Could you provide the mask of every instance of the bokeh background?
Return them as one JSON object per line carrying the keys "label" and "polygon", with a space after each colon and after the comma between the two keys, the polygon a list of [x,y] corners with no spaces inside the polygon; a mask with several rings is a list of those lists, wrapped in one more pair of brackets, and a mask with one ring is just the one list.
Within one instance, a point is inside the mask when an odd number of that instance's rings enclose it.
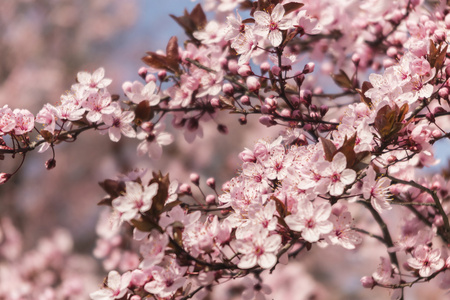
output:
{"label": "bokeh background", "polygon": [[[167,148],[163,159],[156,162],[146,157],[140,158],[136,156],[137,141],[124,138],[118,143],[112,143],[107,137],[94,132],[83,133],[76,142],[56,147],[56,168],[48,172],[43,165],[51,153],[29,153],[23,167],[7,184],[0,186],[0,243],[12,243],[7,253],[0,253],[0,279],[3,265],[13,266],[13,261],[28,257],[24,264],[30,264],[38,258],[26,254],[35,249],[45,249],[42,238],[54,235],[55,243],[70,245],[77,258],[74,271],[86,279],[83,284],[86,291],[91,292],[99,286],[105,273],[100,263],[92,257],[96,236],[95,228],[101,208],[96,205],[105,195],[97,183],[136,168],[160,170],[181,182],[189,182],[189,172],[198,172],[201,176],[202,187],[207,189],[204,180],[214,175],[219,186],[234,175],[239,165],[237,155],[245,147],[251,148],[259,138],[271,138],[277,130],[268,130],[251,121],[244,132],[233,115],[218,119],[229,127],[230,135],[222,135],[216,131],[216,122],[204,127],[205,137],[191,145],[187,144],[181,135],[176,135],[176,142]],[[123,96],[122,82],[138,80],[137,70],[143,65],[140,59],[148,51],[163,50],[170,36],[177,35],[181,45],[184,38],[184,32],[168,15],[182,15],[185,8],[189,11],[198,3],[187,0],[0,0],[0,106],[7,105],[12,108],[27,108],[35,115],[45,103],[55,104],[74,82],[78,71],[93,71],[99,67],[105,67],[106,77],[114,79],[109,91]],[[374,248],[366,244],[357,255],[353,252],[335,248],[301,255],[302,265],[295,264],[278,276],[280,285],[286,284],[284,291],[288,292],[287,282],[292,276],[300,279],[290,285],[298,287],[288,294],[274,294],[275,299],[288,299],[286,295],[295,295],[296,299],[370,299],[387,299],[387,292],[365,294],[359,282],[361,276],[370,274],[380,262]],[[0,163],[1,172],[11,172],[18,167],[21,159],[8,157]],[[417,295],[409,299],[438,299],[445,297],[441,291],[428,290],[426,296],[417,288]],[[445,165],[447,152],[437,150]],[[228,295],[219,290],[217,295]]]}

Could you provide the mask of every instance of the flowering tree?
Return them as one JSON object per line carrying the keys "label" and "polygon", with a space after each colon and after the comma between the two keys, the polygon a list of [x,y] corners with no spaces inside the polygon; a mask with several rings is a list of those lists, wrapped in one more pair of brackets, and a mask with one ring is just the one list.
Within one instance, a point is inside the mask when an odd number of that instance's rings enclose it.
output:
{"label": "flowering tree", "polygon": [[[436,164],[432,144],[448,137],[449,86],[450,68],[447,57],[447,31],[450,27],[449,6],[416,0],[353,2],[349,1],[208,0],[180,16],[170,16],[186,31],[187,39],[181,47],[176,37],[169,38],[165,51],[148,52],[141,60],[146,64],[137,72],[142,79],[122,83],[123,96],[109,93],[112,82],[101,67],[93,72],[78,72],[76,82],[57,105],[47,104],[35,115],[26,109],[4,106],[0,110],[0,154],[2,159],[15,158],[18,162],[15,171],[1,170],[0,183],[7,183],[18,171],[32,150],[50,155],[45,165],[48,170],[56,167],[58,144],[74,141],[85,132],[92,130],[108,135],[112,143],[124,139],[138,139],[137,155],[158,159],[165,155],[164,147],[174,142],[175,131],[179,129],[190,144],[203,136],[203,129],[213,124],[219,133],[237,135],[218,119],[224,114],[237,118],[243,129],[256,118],[262,126],[279,128],[280,134],[272,141],[260,140],[238,155],[242,162],[238,175],[223,184],[220,193],[213,177],[206,180],[210,195],[201,187],[199,174],[191,173],[191,185],[178,183],[176,174],[138,169],[100,183],[107,194],[98,204],[110,207],[99,221],[97,246],[94,252],[109,272],[101,288],[90,294],[91,299],[206,299],[223,286],[242,279],[238,292],[244,299],[285,298],[267,279],[270,273],[282,270],[304,252],[311,256],[321,248],[342,248],[355,256],[376,244],[381,250],[377,268],[365,270],[366,275],[360,279],[363,288],[386,288],[394,299],[406,299],[410,287],[438,282],[443,289],[449,288],[450,260],[447,253],[450,240],[448,172],[444,171],[431,177],[422,176],[419,169]],[[203,9],[217,12],[209,22]]]}

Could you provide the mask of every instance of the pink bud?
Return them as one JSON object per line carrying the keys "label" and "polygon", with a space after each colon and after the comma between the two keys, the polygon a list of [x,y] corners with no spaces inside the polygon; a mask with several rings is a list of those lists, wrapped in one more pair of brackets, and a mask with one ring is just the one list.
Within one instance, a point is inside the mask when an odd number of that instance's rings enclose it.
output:
{"label": "pink bud", "polygon": [[387,55],[392,58],[395,58],[398,53],[397,48],[392,46],[391,47],[390,46],[386,52]]}
{"label": "pink bud", "polygon": [[223,83],[222,89],[225,94],[229,96],[233,96],[234,92],[234,87],[229,83],[225,83],[224,85]]}
{"label": "pink bud", "polygon": [[244,125],[247,124],[247,118],[245,116],[241,116],[238,120],[240,124],[240,125]]}
{"label": "pink bud", "polygon": [[225,69],[226,65],[227,67],[228,61],[225,57],[221,57],[220,59],[219,57],[219,63],[222,68]]}
{"label": "pink bud", "polygon": [[249,76],[246,81],[246,83],[248,87],[248,89],[252,92],[258,93],[261,86],[261,84],[258,78],[251,76]]}
{"label": "pink bud", "polygon": [[315,65],[313,62],[310,62],[306,64],[303,70],[303,73],[306,74],[312,73],[314,71]]}
{"label": "pink bud", "polygon": [[276,66],[273,66],[272,69],[272,73],[276,76],[278,76],[279,75],[281,71],[280,67]]}
{"label": "pink bud", "polygon": [[269,71],[270,69],[270,64],[267,62],[263,62],[260,66],[261,71],[263,74]]}
{"label": "pink bud", "polygon": [[264,115],[266,116],[262,116],[259,118],[259,122],[264,125],[268,127],[270,127],[276,125],[277,123],[272,115]]}
{"label": "pink bud", "polygon": [[243,151],[238,155],[240,159],[244,162],[256,162],[256,158],[254,154],[251,150],[247,149],[246,149]]}
{"label": "pink bud", "polygon": [[138,70],[138,74],[141,78],[142,76],[142,79],[145,79],[148,72],[148,71],[146,67],[142,67]]}
{"label": "pink bud", "polygon": [[210,102],[211,106],[215,108],[219,108],[221,107],[220,100],[217,98],[215,97],[211,99]]}
{"label": "pink bud", "polygon": [[129,299],[132,300],[141,300],[142,298],[138,295],[134,295]]}
{"label": "pink bud", "polygon": [[205,200],[208,205],[216,204],[215,203],[215,198],[216,200],[215,196],[210,194],[211,195],[207,195]]}
{"label": "pink bud", "polygon": [[250,66],[248,65],[243,65],[239,68],[238,73],[239,75],[243,77],[246,77],[252,75],[253,73]]}
{"label": "pink bud", "polygon": [[436,129],[432,131],[432,134],[433,138],[441,138],[442,136],[442,132],[440,130]]}
{"label": "pink bud", "polygon": [[251,103],[249,97],[246,95],[245,95],[241,97],[240,100],[241,104],[246,105],[250,105]]}
{"label": "pink bud", "polygon": [[157,80],[155,75],[150,73],[148,74],[147,74],[145,79],[146,83],[152,82],[150,81],[156,82],[156,80]]}
{"label": "pink bud", "polygon": [[287,109],[283,109],[280,114],[281,116],[289,118],[291,115],[291,110]]}
{"label": "pink bud", "polygon": [[12,175],[8,173],[0,173],[0,185],[5,183],[10,179]]}
{"label": "pink bud", "polygon": [[360,281],[363,287],[366,288],[370,288],[372,289],[376,284],[372,276],[363,276]]}
{"label": "pink bud", "polygon": [[353,63],[356,65],[358,65],[360,61],[361,58],[359,54],[355,53],[354,53],[351,58]]}
{"label": "pink bud", "polygon": [[191,188],[188,184],[184,183],[185,184],[181,184],[179,188],[179,192],[183,194],[191,195],[192,193]]}
{"label": "pink bud", "polygon": [[206,183],[210,188],[215,189],[215,179],[212,177],[211,177],[207,179],[206,182]]}
{"label": "pink bud", "polygon": [[312,96],[312,94],[310,90],[301,90],[300,93],[300,98],[304,100],[308,103],[311,104]]}
{"label": "pink bud", "polygon": [[191,173],[190,175],[190,179],[192,183],[198,186],[199,185],[199,181],[200,177],[197,173]]}
{"label": "pink bud", "polygon": [[449,93],[449,89],[446,87],[441,88],[438,92],[439,96],[444,99],[448,99]]}
{"label": "pink bud", "polygon": [[166,78],[167,74],[168,73],[164,70],[160,71],[158,73],[158,78],[161,82],[162,81]]}
{"label": "pink bud", "polygon": [[237,74],[239,67],[239,66],[236,60],[230,60],[228,63],[228,68],[231,73],[236,74]]}

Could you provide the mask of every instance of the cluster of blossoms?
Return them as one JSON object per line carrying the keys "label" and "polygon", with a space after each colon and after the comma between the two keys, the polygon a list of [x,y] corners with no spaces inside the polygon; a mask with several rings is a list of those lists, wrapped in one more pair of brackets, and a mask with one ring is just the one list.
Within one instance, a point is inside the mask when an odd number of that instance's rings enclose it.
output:
{"label": "cluster of blossoms", "polygon": [[[143,140],[138,146],[138,153],[160,158],[163,146],[173,142],[172,136],[164,130],[164,118],[171,114],[173,128],[182,129],[186,140],[190,142],[203,135],[200,121],[211,121],[222,110],[240,115],[239,122],[245,126],[248,115],[259,114],[259,122],[268,127],[277,125],[289,127],[272,142],[260,141],[239,154],[242,164],[239,175],[224,183],[221,196],[216,191],[214,178],[208,179],[207,184],[215,193],[198,199],[187,184],[180,184],[157,172],[147,181],[144,172],[135,172],[101,183],[108,195],[99,203],[112,207],[110,227],[105,225],[99,229],[100,238],[95,253],[107,269],[120,268],[122,273],[111,269],[101,289],[91,293],[91,299],[171,299],[204,298],[218,285],[240,277],[255,276],[245,294],[260,299],[271,290],[262,283],[261,273],[274,270],[306,248],[336,246],[351,250],[363,246],[366,239],[375,238],[387,247],[378,271],[361,279],[362,285],[368,288],[380,286],[394,290],[393,299],[403,299],[405,287],[430,280],[440,275],[442,288],[448,288],[450,261],[447,257],[445,245],[450,244],[449,201],[449,183],[443,175],[437,174],[430,181],[419,177],[417,170],[437,163],[433,150],[433,143],[449,136],[445,122],[449,112],[450,67],[447,57],[447,32],[450,28],[450,9],[444,6],[433,15],[425,15],[421,1],[397,1],[392,8],[389,1],[379,1],[373,10],[370,6],[375,1],[353,6],[331,1],[270,1],[211,1],[207,1],[207,7],[227,16],[227,22],[208,21],[200,5],[182,17],[173,17],[185,30],[190,39],[182,49],[175,38],[171,38],[165,52],[148,52],[142,61],[149,66],[139,69],[139,75],[146,81],[124,82],[125,102],[106,91],[111,82],[101,68],[93,73],[79,72],[77,81],[57,106],[47,104],[35,117],[25,110],[12,110],[5,105],[0,112],[1,146],[5,153],[25,153],[39,144],[41,152],[63,141],[71,141],[88,128],[109,134],[111,141],[118,142],[122,135]],[[343,93],[325,94],[320,87],[310,90],[317,79],[312,74],[316,66],[312,61],[306,62],[302,70],[298,70],[299,55],[312,46],[312,60],[330,59],[339,66],[354,71],[351,77],[342,69],[331,77]],[[403,206],[399,237],[394,237],[382,216],[396,205]],[[138,247],[139,254],[118,250],[122,240],[118,229],[132,226],[132,240]],[[369,67],[378,68],[382,63],[385,68],[383,74],[372,74],[360,85],[357,76]],[[28,134],[34,127],[34,121],[45,125],[39,142],[31,142]],[[323,99],[345,97],[358,101],[347,105],[325,105]],[[231,11],[239,4],[250,9],[250,17],[244,20]],[[378,233],[356,220],[369,218],[379,225]],[[352,30],[346,32],[343,20],[351,20]],[[190,180],[199,188],[199,175],[193,174]],[[6,134],[11,137],[13,146],[9,148],[3,138]],[[217,124],[220,133],[228,133],[226,125]],[[377,51],[384,51],[383,61],[376,60]],[[3,172],[0,181],[5,182],[12,176]],[[54,168],[54,159],[46,164]],[[252,64],[260,65],[259,73]]]}

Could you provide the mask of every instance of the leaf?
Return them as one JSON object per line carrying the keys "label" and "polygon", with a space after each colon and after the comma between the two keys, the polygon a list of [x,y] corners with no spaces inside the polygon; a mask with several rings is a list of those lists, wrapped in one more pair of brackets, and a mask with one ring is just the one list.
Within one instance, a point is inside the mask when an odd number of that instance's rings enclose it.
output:
{"label": "leaf", "polygon": [[352,168],[356,161],[356,154],[354,150],[357,135],[356,131],[351,138],[347,140],[347,136],[345,137],[343,145],[335,152],[339,152],[343,153],[345,155],[347,162],[347,168]]}
{"label": "leaf", "polygon": [[322,143],[325,155],[325,159],[330,162],[331,162],[334,156],[337,151],[336,147],[333,142],[322,137],[320,137],[320,139]]}
{"label": "leaf", "polygon": [[172,36],[169,41],[166,47],[166,56],[171,68],[172,68],[179,71],[179,58],[178,45],[178,41],[176,36]]}
{"label": "leaf", "polygon": [[354,87],[352,82],[346,73],[341,69],[340,68],[339,74],[331,74],[331,76],[335,83],[342,88],[353,89]]}
{"label": "leaf", "polygon": [[158,183],[158,190],[157,194],[153,197],[152,206],[150,210],[150,215],[156,218],[159,218],[159,216],[164,209],[165,203],[168,198],[169,193],[168,192],[169,187],[170,183],[169,178],[169,174],[162,176],[161,172],[157,173],[153,173],[153,178],[150,180],[149,185],[153,183]]}
{"label": "leaf", "polygon": [[207,23],[207,19],[205,14],[200,4],[197,4],[194,8],[190,14],[185,8],[184,15],[179,17],[172,15],[169,16],[176,21],[185,31],[185,32],[191,40],[196,42],[197,44],[201,43],[192,35],[196,31],[203,30]]}
{"label": "leaf", "polygon": [[229,97],[221,96],[219,94],[219,99],[223,109],[234,109],[235,107],[234,103],[235,101],[233,97]]}
{"label": "leaf", "polygon": [[[436,59],[434,67],[436,68],[436,71],[439,71],[442,67],[444,63],[447,53],[448,44],[446,44],[446,45],[439,54]],[[437,75],[437,72],[436,73]]]}
{"label": "leaf", "polygon": [[365,103],[371,110],[373,106],[373,104],[370,98],[366,97],[365,94],[369,89],[373,88],[373,86],[370,82],[366,81],[364,81],[361,89],[356,89],[360,96],[361,102]]}
{"label": "leaf", "polygon": [[281,217],[282,218],[284,218],[286,215],[287,210],[284,203],[279,199],[276,197],[272,195],[270,198],[271,200],[275,201],[276,207],[276,209],[278,213]]}
{"label": "leaf", "polygon": [[305,5],[303,3],[289,2],[291,3],[284,4],[283,7],[285,11],[285,15],[286,15],[299,9]]}
{"label": "leaf", "polygon": [[156,225],[141,219],[132,219],[131,222],[134,227],[143,232],[150,232],[154,229],[160,230],[159,226]]}
{"label": "leaf", "polygon": [[430,65],[432,69],[435,65],[436,60],[439,53],[439,52],[436,47],[433,41],[433,40],[430,39],[430,45],[429,49],[430,53],[428,56],[428,60],[430,64]]}
{"label": "leaf", "polygon": [[163,69],[168,71],[177,75],[180,73],[179,63],[178,48],[177,38],[174,36],[170,38],[170,39],[166,47],[166,55],[162,55],[154,52],[147,52],[147,56],[143,57],[142,60],[145,64],[157,69]]}
{"label": "leaf", "polygon": [[148,121],[152,119],[154,114],[152,110],[148,100],[144,100],[139,103],[136,107],[135,112],[135,121],[136,125],[140,126],[142,123]]}
{"label": "leaf", "polygon": [[388,105],[386,105],[379,110],[375,119],[374,123],[374,127],[379,133],[380,137],[384,142],[389,140],[406,126],[407,124],[403,123],[405,116],[409,109],[408,104],[404,104],[400,109],[396,104],[393,109]]}

